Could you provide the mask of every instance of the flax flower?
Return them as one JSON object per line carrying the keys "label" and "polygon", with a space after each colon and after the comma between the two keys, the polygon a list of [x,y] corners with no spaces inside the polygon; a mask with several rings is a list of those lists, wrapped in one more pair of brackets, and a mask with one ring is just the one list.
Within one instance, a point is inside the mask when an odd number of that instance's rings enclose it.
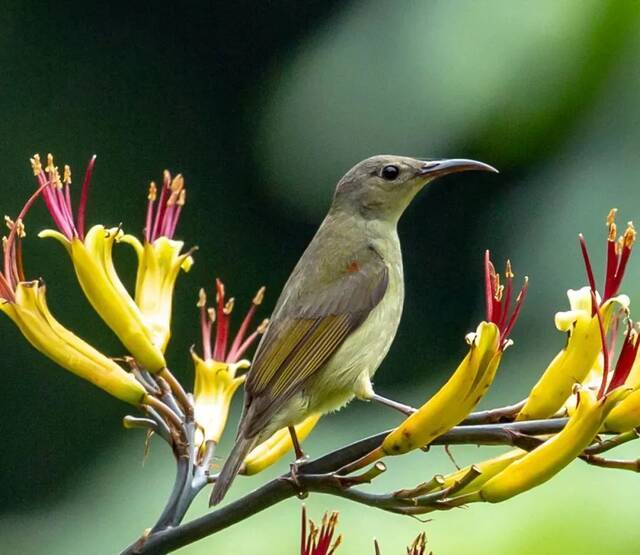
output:
{"label": "flax flower", "polygon": [[[250,366],[249,361],[242,358],[253,343],[266,330],[267,320],[263,321],[253,332],[247,335],[256,309],[263,302],[264,288],[260,289],[253,299],[250,307],[230,347],[228,346],[230,318],[235,304],[234,297],[226,301],[224,284],[217,278],[216,283],[216,308],[208,308],[205,290],[201,290],[197,306],[200,310],[200,318],[203,352],[202,358],[192,348],[191,352],[195,368],[194,398],[195,402],[195,418],[199,428],[196,440],[197,445],[202,447],[208,442],[218,443],[225,427],[232,398],[238,387],[244,382],[245,376],[238,373]],[[215,337],[211,336],[215,326]]]}
{"label": "flax flower", "polygon": [[132,235],[124,235],[118,240],[130,244],[134,249],[138,258],[138,265],[135,292],[135,301],[141,312],[144,320],[151,333],[153,343],[164,352],[171,336],[171,323],[172,303],[175,283],[180,270],[188,272],[193,263],[191,252],[181,253],[185,243],[174,239],[176,228],[179,221],[181,212],[186,200],[186,191],[181,174],[172,178],[170,173],[165,170],[159,199],[156,185],[152,182],[149,187],[146,223],[143,243]]}
{"label": "flax flower", "polygon": [[59,231],[47,230],[40,233],[40,237],[50,237],[56,239],[65,247],[72,261],[79,284],[93,308],[114,332],[138,363],[151,372],[158,372],[166,366],[162,350],[154,341],[153,330],[148,326],[142,313],[122,283],[115,269],[112,258],[113,244],[124,235],[119,227],[108,229],[100,225],[94,225],[85,235],[85,216],[89,187],[96,157],[92,158],[85,173],[77,215],[73,214],[70,191],[71,173],[69,167],[65,166],[62,180],[51,155],[48,155],[46,168],[42,168],[39,156],[35,155],[31,161],[33,170],[50,214]]}
{"label": "flax flower", "polygon": [[28,210],[43,189],[42,185],[29,200],[15,221],[5,218],[10,231],[8,237],[3,238],[3,269],[0,273],[0,308],[16,325],[24,336],[36,349],[61,366],[125,402],[139,404],[145,396],[145,391],[132,375],[128,373],[112,360],[101,353],[74,334],[57,321],[49,310],[46,299],[46,287],[42,281],[29,281],[25,279],[22,263],[22,248],[21,241],[25,234],[23,220]]}

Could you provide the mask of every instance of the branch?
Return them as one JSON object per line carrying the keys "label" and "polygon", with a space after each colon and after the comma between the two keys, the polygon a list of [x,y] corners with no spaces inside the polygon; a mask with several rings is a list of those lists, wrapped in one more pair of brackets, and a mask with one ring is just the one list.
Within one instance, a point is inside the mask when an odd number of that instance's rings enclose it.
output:
{"label": "branch", "polygon": [[[391,429],[343,447],[298,467],[295,481],[290,472],[273,480],[241,498],[190,522],[155,533],[127,548],[121,555],[151,555],[168,553],[220,531],[286,499],[308,491],[313,491],[346,497],[354,501],[376,506],[388,503],[388,496],[378,496],[354,490],[345,489],[331,483],[327,476],[339,469],[379,446]],[[466,425],[456,427],[433,441],[432,445],[468,444],[485,445],[518,445],[523,437],[558,433],[568,421],[564,417],[556,419],[473,426]],[[396,505],[399,499],[394,498]]]}

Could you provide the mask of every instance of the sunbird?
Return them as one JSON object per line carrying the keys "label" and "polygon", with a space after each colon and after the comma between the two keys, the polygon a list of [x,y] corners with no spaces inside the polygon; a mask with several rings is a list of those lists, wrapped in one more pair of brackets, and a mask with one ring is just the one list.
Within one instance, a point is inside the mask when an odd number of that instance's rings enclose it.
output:
{"label": "sunbird", "polygon": [[250,450],[281,428],[288,427],[298,460],[303,455],[293,427],[312,413],[325,413],[338,410],[354,398],[376,401],[402,410],[403,405],[375,394],[371,380],[389,350],[400,322],[404,296],[403,264],[397,224],[404,211],[419,191],[436,178],[452,173],[470,170],[498,172],[491,165],[463,158],[428,161],[393,155],[377,155],[360,162],[347,172],[337,185],[329,212],[289,277],[278,300],[269,325],[258,347],[246,380],[244,408],[238,428],[236,442],[215,483],[210,502],[213,506],[222,500]]}

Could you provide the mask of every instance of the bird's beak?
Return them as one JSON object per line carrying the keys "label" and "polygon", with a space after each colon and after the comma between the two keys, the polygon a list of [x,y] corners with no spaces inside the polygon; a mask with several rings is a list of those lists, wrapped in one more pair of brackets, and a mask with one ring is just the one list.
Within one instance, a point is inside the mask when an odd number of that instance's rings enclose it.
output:
{"label": "bird's beak", "polygon": [[485,163],[468,159],[445,159],[425,162],[418,172],[419,175],[430,179],[453,173],[473,170],[480,171],[486,171],[499,173],[497,169]]}

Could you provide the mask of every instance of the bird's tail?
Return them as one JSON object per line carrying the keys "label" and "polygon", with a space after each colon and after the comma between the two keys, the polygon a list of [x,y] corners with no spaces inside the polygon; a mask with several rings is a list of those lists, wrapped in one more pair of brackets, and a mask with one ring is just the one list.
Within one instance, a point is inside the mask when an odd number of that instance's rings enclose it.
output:
{"label": "bird's tail", "polygon": [[209,505],[214,506],[221,502],[241,468],[243,462],[247,455],[256,444],[258,437],[245,438],[241,433],[237,439],[235,444],[220,473],[217,478],[210,498]]}

